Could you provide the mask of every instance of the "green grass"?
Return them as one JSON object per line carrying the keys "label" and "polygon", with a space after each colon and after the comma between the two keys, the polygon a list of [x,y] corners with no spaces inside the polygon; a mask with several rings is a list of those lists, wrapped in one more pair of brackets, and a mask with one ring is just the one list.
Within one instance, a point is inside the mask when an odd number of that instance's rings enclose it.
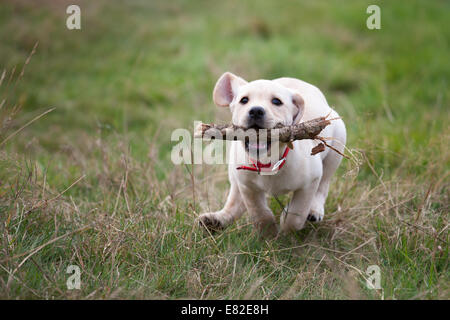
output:
{"label": "green grass", "polygon": [[[0,86],[0,143],[19,128],[52,107],[57,108],[20,131],[0,147],[0,298],[15,299],[115,298],[288,299],[449,299],[448,240],[449,184],[449,101],[450,3],[443,1],[376,1],[381,9],[382,30],[368,30],[365,26],[367,7],[372,1],[227,1],[150,1],[81,1],[82,31],[66,30],[66,1],[9,1],[0,4],[0,77],[4,69],[6,75]],[[268,242],[258,237],[246,216],[221,234],[210,236],[198,229],[195,218],[202,212],[221,208],[228,188],[226,166],[174,166],[170,160],[170,133],[177,128],[192,128],[193,120],[226,121],[229,116],[213,107],[211,93],[216,80],[225,71],[231,71],[249,80],[293,76],[317,85],[347,124],[348,146],[354,155],[353,160],[344,160],[332,184],[323,223],[307,225],[298,235]],[[365,271],[371,264],[380,266],[383,292],[366,289]],[[81,290],[66,290],[66,268],[73,264],[81,267]],[[39,45],[21,77],[20,72],[36,41]],[[278,218],[281,209],[272,198],[271,206]]]}

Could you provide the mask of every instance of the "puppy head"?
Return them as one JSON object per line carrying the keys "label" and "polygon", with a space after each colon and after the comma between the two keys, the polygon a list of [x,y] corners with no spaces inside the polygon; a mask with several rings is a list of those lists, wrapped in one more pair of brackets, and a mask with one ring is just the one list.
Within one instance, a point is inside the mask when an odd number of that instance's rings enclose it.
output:
{"label": "puppy head", "polygon": [[[226,72],[219,78],[214,89],[213,95],[213,99],[216,105],[222,107],[229,107],[232,114],[232,123],[237,126],[246,128],[263,129],[261,128],[270,129],[274,127],[278,124],[286,125],[290,125],[299,123],[304,113],[304,101],[300,94],[273,81],[267,80],[259,80],[248,82],[232,73]],[[263,148],[268,149],[268,145],[260,146],[256,144],[257,149]]]}
{"label": "puppy head", "polygon": [[259,80],[248,82],[232,73],[226,72],[220,77],[215,86],[213,94],[213,99],[216,105],[222,107],[229,107],[232,114],[232,121],[234,125],[246,128],[253,128],[257,129],[264,128],[269,129],[275,127],[277,124],[288,125],[299,123],[303,115],[304,109],[304,102],[300,94],[275,82],[268,80]]}

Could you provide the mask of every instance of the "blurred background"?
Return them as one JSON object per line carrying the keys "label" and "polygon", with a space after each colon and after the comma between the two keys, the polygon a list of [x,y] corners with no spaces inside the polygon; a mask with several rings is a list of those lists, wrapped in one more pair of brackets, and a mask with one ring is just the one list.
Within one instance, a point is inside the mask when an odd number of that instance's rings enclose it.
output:
{"label": "blurred background", "polygon": [[231,71],[249,80],[287,76],[299,78],[318,86],[325,94],[329,102],[345,119],[349,132],[349,146],[389,149],[390,153],[381,155],[377,162],[386,160],[391,165],[399,165],[394,155],[411,156],[430,143],[430,139],[445,128],[448,119],[449,31],[447,27],[449,3],[445,1],[380,2],[382,29],[370,31],[366,26],[368,1],[350,1],[343,4],[338,1],[204,1],[75,1],[81,8],[81,30],[66,29],[66,7],[74,1],[2,1],[0,12],[1,29],[0,60],[4,69],[20,68],[37,41],[38,47],[17,90],[19,101],[23,108],[22,116],[27,117],[53,106],[57,109],[21,134],[29,139],[35,138],[38,146],[51,153],[59,150],[62,144],[83,144],[84,135],[94,136],[100,130],[106,136],[125,133],[129,135],[133,151],[141,157],[146,154],[151,137],[159,130],[160,160],[166,159],[170,150],[169,133],[175,128],[191,128],[194,120],[213,121],[217,112],[212,102],[212,90],[217,79],[224,71]]}
{"label": "blurred background", "polygon": [[[344,161],[336,177],[345,177],[334,186],[326,210],[333,212],[347,208],[340,221],[354,214],[368,214],[387,199],[391,206],[402,202],[391,216],[386,206],[387,217],[415,216],[425,206],[435,213],[428,222],[436,230],[446,228],[448,215],[449,124],[450,28],[450,2],[442,0],[386,1],[236,1],[136,1],[2,0],[0,4],[0,72],[3,76],[0,87],[1,121],[0,142],[19,130],[11,139],[1,145],[0,189],[4,222],[13,223],[21,209],[35,211],[38,201],[46,198],[42,191],[53,187],[55,197],[83,175],[83,179],[56,201],[68,201],[57,208],[75,207],[121,215],[118,225],[125,223],[132,212],[155,214],[161,210],[160,203],[167,200],[176,212],[174,216],[182,233],[190,229],[197,214],[208,209],[219,209],[227,192],[226,166],[174,166],[170,160],[170,133],[177,128],[192,129],[194,119],[206,122],[227,122],[227,110],[217,110],[212,101],[212,90],[217,79],[224,71],[231,71],[247,80],[293,77],[302,79],[319,87],[344,120],[348,131],[348,146],[357,158]],[[46,236],[36,233],[27,244],[8,249],[4,256],[25,252],[39,243],[92,218],[79,213],[77,218],[62,218],[59,230],[52,213],[43,217],[38,205],[40,216],[29,223],[48,232]],[[209,296],[192,284],[174,285],[168,279],[148,285],[159,290],[157,296]],[[447,269],[447,258],[432,275],[428,264],[422,270],[434,280],[425,284],[396,275],[403,287],[427,291]],[[390,240],[384,259],[386,269],[394,263],[407,265],[418,258],[398,258],[398,240]],[[75,3],[81,7],[81,30],[68,30],[66,7]],[[381,30],[368,30],[366,7],[376,3],[381,9]],[[357,229],[362,233],[393,234],[399,222],[382,220],[371,229]],[[7,297],[34,295],[23,289],[9,285]],[[213,174],[222,178],[197,188],[195,184]],[[18,195],[10,190],[19,190],[17,180],[33,189]],[[32,264],[22,278],[24,282],[34,277]],[[406,236],[417,230],[402,224],[401,232]],[[433,243],[419,256],[425,258],[438,244]],[[211,297],[241,297],[217,291]],[[27,126],[23,126],[51,108],[55,109]],[[327,297],[327,293],[314,292],[304,297]],[[368,239],[363,240],[345,244],[349,250]],[[25,172],[31,172],[36,185],[34,189]],[[37,229],[28,230],[24,224],[15,236]],[[57,259],[51,250],[45,260]],[[137,237],[152,233],[145,228]],[[150,257],[166,254],[149,252]],[[331,225],[325,232],[334,233]],[[407,297],[417,294],[404,291]],[[448,252],[448,244],[440,244]],[[181,242],[174,238],[174,247]]]}

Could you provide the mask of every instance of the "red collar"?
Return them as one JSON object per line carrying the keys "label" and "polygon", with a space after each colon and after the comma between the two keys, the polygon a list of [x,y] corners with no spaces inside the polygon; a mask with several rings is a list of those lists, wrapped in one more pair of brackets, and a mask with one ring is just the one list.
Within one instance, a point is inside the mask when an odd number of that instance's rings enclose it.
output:
{"label": "red collar", "polygon": [[[258,174],[262,171],[267,172],[267,171],[271,172],[276,170],[280,170],[284,165],[286,161],[287,154],[289,153],[290,149],[289,147],[286,147],[284,152],[282,156],[279,161],[275,163],[272,168],[272,163],[263,164],[258,161],[255,163],[250,159],[252,163],[252,167],[248,166],[242,166],[235,168],[238,170],[245,170],[254,171],[258,172]],[[264,169],[269,168],[268,170],[260,170],[263,169],[264,167]]]}

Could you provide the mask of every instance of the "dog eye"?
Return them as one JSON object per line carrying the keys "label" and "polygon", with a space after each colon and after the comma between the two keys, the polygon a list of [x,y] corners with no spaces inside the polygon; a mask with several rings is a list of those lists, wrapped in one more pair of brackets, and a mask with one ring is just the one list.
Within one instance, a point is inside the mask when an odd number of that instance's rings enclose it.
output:
{"label": "dog eye", "polygon": [[248,97],[244,97],[242,98],[241,98],[240,102],[241,104],[245,104],[249,101]]}
{"label": "dog eye", "polygon": [[273,98],[272,101],[273,104],[279,106],[283,104],[281,100],[277,98]]}

